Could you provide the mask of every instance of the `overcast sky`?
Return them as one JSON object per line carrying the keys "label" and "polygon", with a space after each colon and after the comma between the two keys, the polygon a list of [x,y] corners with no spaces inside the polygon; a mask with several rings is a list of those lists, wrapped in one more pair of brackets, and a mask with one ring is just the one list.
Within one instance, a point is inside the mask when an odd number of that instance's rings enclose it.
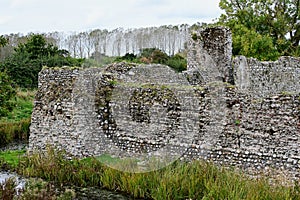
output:
{"label": "overcast sky", "polygon": [[221,11],[218,6],[220,0],[1,0],[0,11],[0,35],[12,33],[24,33],[33,32],[37,33],[59,31],[69,32],[72,31],[86,31],[94,29],[107,29],[111,30],[117,28],[122,27],[126,29],[131,28],[148,27],[166,25],[193,24],[197,22],[210,22],[220,16]]}

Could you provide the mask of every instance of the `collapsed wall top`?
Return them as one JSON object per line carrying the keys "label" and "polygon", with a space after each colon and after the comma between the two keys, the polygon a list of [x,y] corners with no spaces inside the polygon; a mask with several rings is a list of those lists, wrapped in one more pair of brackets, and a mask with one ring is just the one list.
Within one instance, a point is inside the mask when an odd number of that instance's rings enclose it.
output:
{"label": "collapsed wall top", "polygon": [[232,84],[234,83],[232,69],[231,65],[232,51],[232,36],[231,32],[228,28],[222,27],[215,27],[211,28],[200,29],[191,33],[193,35],[189,38],[188,45],[188,63],[187,68],[191,75],[197,73],[200,75],[200,83],[206,83],[214,81],[218,81],[227,82]]}

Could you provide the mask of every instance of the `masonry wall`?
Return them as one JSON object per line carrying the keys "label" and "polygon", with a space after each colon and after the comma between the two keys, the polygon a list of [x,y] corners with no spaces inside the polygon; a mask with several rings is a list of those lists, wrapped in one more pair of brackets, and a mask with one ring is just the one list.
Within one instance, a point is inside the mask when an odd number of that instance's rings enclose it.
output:
{"label": "masonry wall", "polygon": [[167,66],[157,65],[145,65],[137,66],[124,63],[112,64],[104,69],[99,68],[82,70],[76,69],[45,69],[39,75],[39,86],[33,111],[29,146],[29,150],[44,149],[48,144],[54,145],[60,149],[65,149],[70,155],[82,157],[107,153],[119,156],[129,156],[134,155],[139,156],[156,151],[172,151],[176,157],[182,154],[180,144],[188,144],[192,142],[192,136],[197,132],[198,114],[197,110],[198,100],[194,90],[182,74],[177,74]]}
{"label": "masonry wall", "polygon": [[[139,157],[151,155],[168,155],[173,159],[200,159],[211,160],[219,164],[231,165],[251,171],[274,169],[286,171],[293,178],[299,178],[300,158],[300,100],[297,80],[299,75],[299,59],[287,57],[275,62],[259,62],[253,59],[237,58],[233,63],[228,59],[231,55],[229,46],[231,39],[227,29],[218,28],[201,31],[190,42],[189,62],[188,70],[183,73],[176,73],[167,66],[159,65],[136,65],[124,63],[112,64],[103,69],[45,69],[39,73],[39,86],[33,111],[29,146],[29,150],[44,149],[47,144],[54,145],[73,156],[85,157],[106,154],[122,157]],[[211,77],[208,66],[215,67]],[[208,39],[214,41],[206,45],[202,43]],[[203,59],[199,53],[204,52],[207,59]],[[214,49],[213,43],[222,47]],[[207,39],[202,38],[208,34]],[[205,46],[210,46],[208,51]]]}
{"label": "masonry wall", "polygon": [[[272,169],[276,169],[280,171],[285,171],[286,175],[297,179],[299,178],[300,157],[299,147],[300,143],[299,137],[300,129],[300,103],[299,95],[283,94],[276,95],[264,98],[254,99],[249,95],[240,92],[235,88],[228,87],[224,97],[225,105],[224,114],[221,120],[222,125],[215,132],[212,142],[209,146],[205,145],[210,137],[211,131],[206,131],[210,127],[211,119],[204,117],[200,120],[204,126],[200,127],[200,130],[197,139],[188,151],[186,157],[198,159],[199,157],[207,160],[211,160],[219,164],[235,166],[241,169],[245,169],[254,174],[263,171],[265,172]],[[201,116],[207,116],[204,109]],[[205,96],[201,102],[206,101]]]}
{"label": "masonry wall", "polygon": [[222,27],[213,27],[215,28],[200,29],[191,33],[191,36],[188,41],[188,74],[198,74],[197,78],[194,81],[198,80],[197,84],[201,84],[210,82],[215,81],[220,81],[227,82],[233,84],[234,82],[233,77],[233,73],[231,65],[232,51],[232,41],[231,32],[229,29]]}
{"label": "masonry wall", "polygon": [[250,94],[254,97],[264,97],[272,95],[278,93],[300,93],[300,59],[293,57],[280,57],[279,60],[272,62],[261,62],[253,58],[247,58],[243,56],[237,56],[233,61],[233,66],[235,70],[235,78],[236,86],[242,91],[246,92]]}

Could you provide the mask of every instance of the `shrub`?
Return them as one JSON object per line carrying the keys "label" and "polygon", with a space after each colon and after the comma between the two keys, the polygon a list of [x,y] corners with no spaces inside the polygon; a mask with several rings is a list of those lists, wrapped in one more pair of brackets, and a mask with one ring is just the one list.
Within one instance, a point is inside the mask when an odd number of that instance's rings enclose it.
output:
{"label": "shrub", "polygon": [[175,55],[169,59],[168,60],[166,64],[172,68],[176,71],[179,72],[181,72],[187,69],[187,60],[182,56],[178,54]]}

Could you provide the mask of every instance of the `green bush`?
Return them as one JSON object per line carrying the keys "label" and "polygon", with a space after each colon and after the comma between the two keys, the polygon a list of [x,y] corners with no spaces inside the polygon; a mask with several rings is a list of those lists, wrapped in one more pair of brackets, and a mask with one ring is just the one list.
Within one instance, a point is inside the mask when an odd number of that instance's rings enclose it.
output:
{"label": "green bush", "polygon": [[187,60],[182,56],[178,54],[177,54],[172,57],[170,57],[166,63],[166,65],[167,65],[174,69],[175,71],[180,72],[181,72],[187,69]]}
{"label": "green bush", "polygon": [[146,49],[142,49],[141,52],[140,56],[141,58],[145,58],[150,61],[150,63],[166,64],[169,58],[169,56],[164,52],[156,48],[144,48]]}
{"label": "green bush", "polygon": [[140,56],[128,53],[121,57],[118,57],[114,60],[117,62],[125,61],[137,63],[143,62],[141,63],[154,63],[167,65],[174,69],[175,71],[180,72],[181,72],[187,69],[187,61],[183,54],[179,54],[179,53],[173,56],[168,56],[167,54],[160,50],[155,48],[146,48],[141,50]]}
{"label": "green bush", "polygon": [[117,56],[116,61],[124,61],[122,60],[129,61],[133,61],[138,57],[134,54],[130,53],[126,53],[124,56],[118,57]]}

